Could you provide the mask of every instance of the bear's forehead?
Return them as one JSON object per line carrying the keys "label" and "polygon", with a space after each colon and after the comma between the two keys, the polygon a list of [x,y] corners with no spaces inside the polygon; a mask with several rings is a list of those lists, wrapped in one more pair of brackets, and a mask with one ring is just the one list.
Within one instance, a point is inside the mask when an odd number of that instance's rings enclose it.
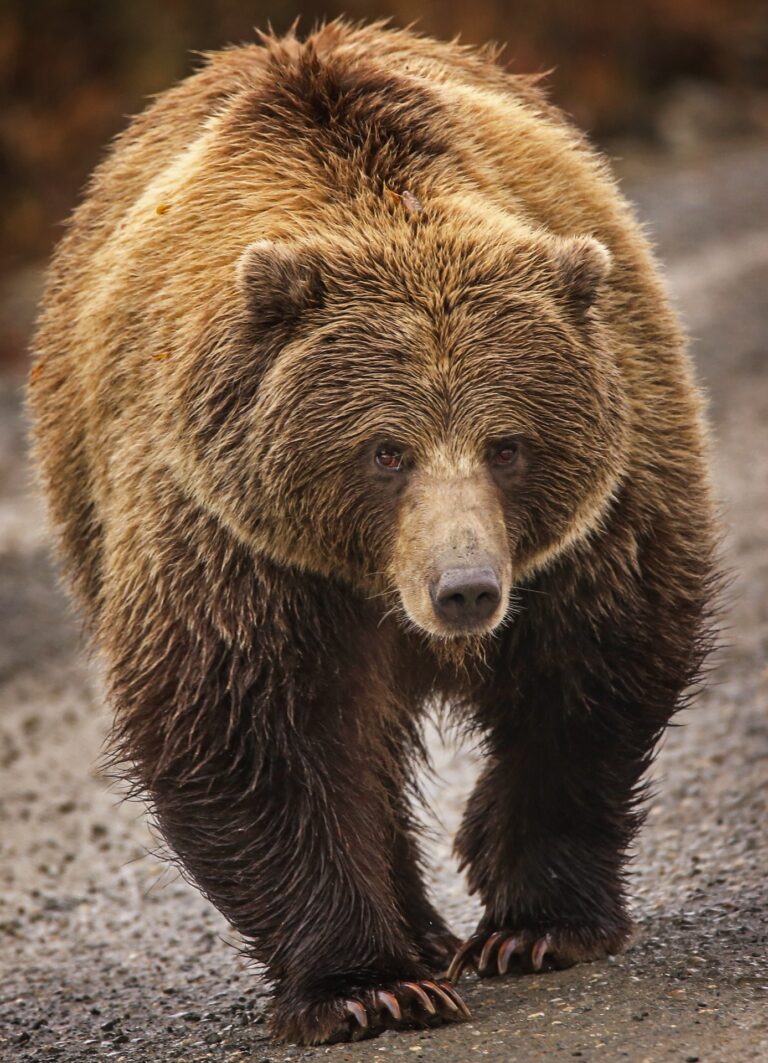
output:
{"label": "bear's forehead", "polygon": [[[559,418],[570,408],[574,416],[594,400],[594,388],[585,389],[585,380],[570,380],[567,362],[559,368],[542,356],[541,346],[520,351],[503,341],[493,346],[490,339],[480,335],[474,343],[465,335],[460,342],[442,341],[440,331],[432,327],[404,329],[402,323],[387,334],[384,326],[377,328],[369,321],[367,330],[353,331],[340,326],[329,331],[319,351],[310,344],[296,349],[278,375],[270,374],[270,393],[280,408],[288,401],[303,409],[295,423],[312,424],[314,431],[327,432],[331,423],[340,437],[377,434],[413,442],[424,454],[436,446],[435,461],[445,465],[447,448],[458,465],[489,438],[519,433],[536,437],[542,425],[552,419],[553,403]],[[567,386],[552,386],[559,379]],[[289,389],[278,385],[290,380]]]}
{"label": "bear's forehead", "polygon": [[382,349],[395,361],[399,356],[429,372],[495,357],[502,348],[520,355],[564,347],[571,331],[562,314],[562,306],[545,267],[536,261],[536,253],[526,248],[466,238],[419,239],[416,233],[411,245],[398,242],[361,247],[338,263],[329,263],[327,323],[332,330],[337,321],[353,342],[373,350]]}
{"label": "bear's forehead", "polygon": [[512,373],[563,358],[571,345],[570,333],[544,298],[532,292],[528,299],[510,291],[491,296],[485,288],[474,292],[471,286],[448,292],[424,284],[393,292],[375,291],[370,299],[361,291],[355,299],[345,298],[340,304],[329,303],[326,317],[316,336],[317,348],[329,359],[339,359],[352,367],[367,365],[390,373],[408,369],[428,379],[453,381],[465,373],[480,379],[495,370]]}

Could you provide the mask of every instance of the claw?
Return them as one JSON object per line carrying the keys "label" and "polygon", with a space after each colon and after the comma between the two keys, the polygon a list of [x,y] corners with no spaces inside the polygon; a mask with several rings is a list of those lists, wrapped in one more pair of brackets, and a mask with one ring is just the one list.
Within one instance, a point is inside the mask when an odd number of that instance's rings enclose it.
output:
{"label": "claw", "polygon": [[369,1025],[367,1013],[362,1004],[355,1000],[348,998],[345,1002],[346,1011],[355,1019],[361,1028],[367,1029]]}
{"label": "claw", "polygon": [[398,1000],[394,994],[385,990],[377,990],[375,996],[377,1003],[383,1006],[392,1016],[398,1022],[402,1020],[402,1014]]}
{"label": "claw", "polygon": [[437,1013],[435,1006],[425,991],[417,983],[406,981],[402,985],[410,990],[418,1000],[422,1007],[431,1015],[436,1015]]}
{"label": "claw", "polygon": [[458,1014],[459,1008],[451,998],[436,982],[430,980],[422,982],[424,986],[435,994],[439,1002],[443,1003],[453,1013]]}
{"label": "claw", "polygon": [[552,945],[549,935],[537,941],[532,950],[531,956],[532,966],[535,971],[541,971],[545,957],[550,950]]}
{"label": "claw", "polygon": [[491,934],[488,938],[481,953],[478,963],[478,971],[484,971],[489,963],[490,958],[497,943],[504,936],[502,932],[498,931]]}
{"label": "claw", "polygon": [[518,952],[522,943],[522,939],[517,935],[512,935],[503,943],[499,949],[497,957],[497,964],[498,972],[501,976],[507,973],[511,956],[516,952]]}
{"label": "claw", "polygon": [[467,940],[456,952],[450,964],[446,973],[446,979],[451,982],[455,982],[460,978],[463,971],[467,964],[472,962],[471,954],[479,940],[479,936],[475,935]]}
{"label": "claw", "polygon": [[444,993],[448,996],[455,1005],[461,1015],[466,1019],[471,1019],[471,1013],[460,995],[455,988],[444,980],[440,980],[439,986]]}

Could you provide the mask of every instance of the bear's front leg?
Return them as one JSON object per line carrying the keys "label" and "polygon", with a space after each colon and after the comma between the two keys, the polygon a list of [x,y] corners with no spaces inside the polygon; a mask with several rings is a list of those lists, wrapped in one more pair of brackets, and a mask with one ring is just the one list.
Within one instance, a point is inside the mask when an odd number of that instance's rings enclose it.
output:
{"label": "bear's front leg", "polygon": [[345,628],[343,604],[331,603],[332,624],[298,587],[289,595],[266,587],[252,600],[268,602],[268,612],[240,644],[222,636],[203,614],[186,624],[169,611],[163,629],[148,632],[126,622],[118,627],[112,651],[111,687],[117,710],[118,752],[134,785],[151,800],[161,830],[190,877],[241,933],[252,955],[264,964],[275,988],[271,1027],[277,1037],[306,1044],[361,1038],[391,1028],[429,1025],[466,1018],[468,1011],[451,985],[437,981],[405,909],[418,893],[418,870],[404,842],[402,796],[397,790],[397,766],[392,753],[401,726],[388,706],[384,682],[367,667],[359,616]]}
{"label": "bear's front leg", "polygon": [[[402,793],[393,798],[391,777],[377,760],[384,748],[371,740],[376,717],[364,703],[357,702],[369,732],[357,745],[348,731],[345,749],[334,748],[328,759],[333,793],[317,804],[327,806],[327,859],[320,858],[304,887],[312,900],[308,905],[300,898],[276,935],[285,937],[284,960],[274,957],[270,967],[278,975],[272,1026],[278,1038],[303,1043],[356,1040],[390,1029],[430,1026],[469,1018],[469,1012],[453,986],[433,973],[447,965],[446,950],[454,940],[424,897],[413,842],[398,814]],[[312,825],[316,845],[325,827],[315,820]]]}
{"label": "bear's front leg", "polygon": [[[684,514],[654,513],[647,536],[628,535],[634,503],[628,486],[603,540],[582,544],[583,557],[577,554],[548,569],[537,582],[537,591],[497,643],[498,653],[488,679],[475,698],[477,728],[485,734],[486,764],[466,810],[456,845],[472,889],[480,894],[486,909],[475,936],[458,950],[448,974],[454,980],[469,963],[483,976],[561,967],[618,953],[629,941],[632,926],[625,904],[625,866],[628,850],[643,819],[644,778],[660,736],[698,675],[712,640],[712,598],[718,582],[707,524],[696,522],[697,486],[688,487]],[[624,537],[632,549],[619,548]]]}
{"label": "bear's front leg", "polygon": [[469,802],[456,846],[463,865],[468,868],[470,890],[479,892],[486,909],[475,934],[458,950],[447,975],[455,981],[469,963],[483,976],[565,967],[618,952],[626,944],[632,926],[625,907],[622,870],[626,850],[637,825],[632,799],[638,772],[620,763],[621,752],[596,756],[585,729],[565,726],[562,735],[510,736],[507,743],[497,734],[484,771]]}
{"label": "bear's front leg", "polygon": [[486,908],[475,934],[457,952],[447,974],[454,981],[469,964],[482,976],[530,972],[563,967],[617,953],[628,943],[632,925],[625,906],[623,869],[627,850],[641,820],[637,807],[640,779],[648,765],[657,735],[653,712],[613,696],[609,702],[571,706],[562,698],[569,679],[552,676],[525,683],[527,698],[525,706],[512,703],[506,710],[501,697],[488,712],[487,760],[468,805],[456,845],[463,867],[467,867],[470,889],[480,895]]}

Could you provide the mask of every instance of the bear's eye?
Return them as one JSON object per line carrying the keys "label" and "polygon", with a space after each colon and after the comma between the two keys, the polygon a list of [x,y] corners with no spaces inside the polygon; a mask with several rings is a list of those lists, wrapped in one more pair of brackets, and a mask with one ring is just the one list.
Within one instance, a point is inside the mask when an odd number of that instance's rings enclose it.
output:
{"label": "bear's eye", "polygon": [[376,464],[383,469],[393,472],[400,472],[404,467],[404,461],[402,452],[388,445],[382,445],[376,450],[375,457]]}
{"label": "bear's eye", "polygon": [[520,442],[514,439],[504,440],[492,446],[490,454],[491,463],[495,466],[503,468],[511,468],[516,464],[519,458],[521,449]]}

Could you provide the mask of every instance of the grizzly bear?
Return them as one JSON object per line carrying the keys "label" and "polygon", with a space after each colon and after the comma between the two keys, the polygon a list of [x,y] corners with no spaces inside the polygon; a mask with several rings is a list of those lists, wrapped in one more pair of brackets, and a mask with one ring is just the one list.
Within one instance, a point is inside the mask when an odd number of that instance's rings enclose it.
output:
{"label": "grizzly bear", "polygon": [[[221,52],[135,119],[98,170],[54,257],[37,334],[29,397],[37,456],[63,565],[104,664],[115,718],[112,754],[191,880],[232,923],[273,984],[272,1027],[276,1037],[312,1044],[467,1017],[454,984],[467,964],[483,977],[556,968],[618,952],[631,934],[625,894],[626,854],[642,819],[643,778],[663,729],[698,677],[711,641],[716,530],[700,402],[681,332],[645,238],[603,161],[529,78],[505,73],[492,54],[385,28],[333,22],[300,41],[295,34]],[[455,845],[485,911],[475,934],[461,947],[425,892],[413,805],[425,713],[441,705],[481,742],[485,760]]]}

